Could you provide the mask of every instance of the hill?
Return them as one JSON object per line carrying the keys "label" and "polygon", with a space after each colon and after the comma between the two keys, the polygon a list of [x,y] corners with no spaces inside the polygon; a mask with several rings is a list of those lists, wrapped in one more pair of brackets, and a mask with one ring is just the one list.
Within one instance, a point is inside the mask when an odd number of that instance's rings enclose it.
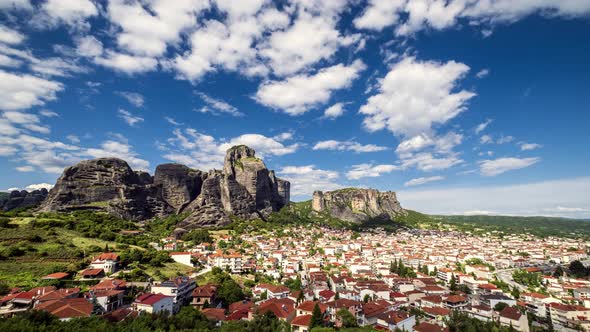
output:
{"label": "hill", "polygon": [[455,215],[447,216],[438,215],[431,218],[439,223],[455,227],[458,230],[478,233],[487,232],[500,232],[506,234],[518,234],[527,233],[542,237],[555,236],[575,238],[585,238],[590,237],[590,222],[585,220],[537,216],[528,217],[516,216],[492,216],[486,215],[464,216]]}

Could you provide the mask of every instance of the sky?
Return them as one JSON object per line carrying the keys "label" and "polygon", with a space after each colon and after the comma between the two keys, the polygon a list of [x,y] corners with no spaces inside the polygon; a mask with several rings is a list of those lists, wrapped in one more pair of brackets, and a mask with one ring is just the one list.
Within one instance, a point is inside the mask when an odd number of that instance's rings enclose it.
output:
{"label": "sky", "polygon": [[590,218],[590,131],[590,0],[499,0],[300,0],[278,1],[252,0],[142,0],[74,1],[0,0],[0,190],[49,188],[66,167],[88,158],[117,157],[126,160],[133,169],[153,172],[158,164],[174,162],[203,170],[221,167],[226,149],[239,143],[251,146],[280,177],[290,180],[293,200],[309,199],[314,190],[330,190],[354,186],[396,191],[403,206],[426,213],[539,215]]}

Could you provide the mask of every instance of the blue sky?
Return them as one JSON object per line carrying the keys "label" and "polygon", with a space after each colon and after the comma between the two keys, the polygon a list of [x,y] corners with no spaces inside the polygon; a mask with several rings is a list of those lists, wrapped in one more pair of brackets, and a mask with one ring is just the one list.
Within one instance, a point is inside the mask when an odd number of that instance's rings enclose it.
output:
{"label": "blue sky", "polygon": [[397,191],[404,206],[428,213],[550,215],[590,218],[589,126],[590,78],[590,2],[571,0],[549,3],[541,0],[361,1],[356,0],[230,1],[225,0],[149,1],[50,1],[0,0],[0,177],[0,189],[43,187],[55,182],[63,168],[83,159],[112,156],[126,159],[133,168],[152,171],[159,163],[178,162],[204,170],[221,166],[225,149],[234,144],[249,144],[279,175],[292,181],[292,196],[297,200],[308,199],[313,191],[355,186]]}

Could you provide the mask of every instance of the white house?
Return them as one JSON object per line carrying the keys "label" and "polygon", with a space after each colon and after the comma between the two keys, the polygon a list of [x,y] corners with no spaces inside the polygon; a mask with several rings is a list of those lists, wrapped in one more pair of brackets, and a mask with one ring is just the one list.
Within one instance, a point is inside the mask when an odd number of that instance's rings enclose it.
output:
{"label": "white house", "polygon": [[164,312],[171,313],[173,312],[174,305],[173,300],[175,299],[171,296],[167,296],[162,294],[147,293],[140,296],[135,300],[132,306],[134,310],[142,312],[153,313],[160,313]]}

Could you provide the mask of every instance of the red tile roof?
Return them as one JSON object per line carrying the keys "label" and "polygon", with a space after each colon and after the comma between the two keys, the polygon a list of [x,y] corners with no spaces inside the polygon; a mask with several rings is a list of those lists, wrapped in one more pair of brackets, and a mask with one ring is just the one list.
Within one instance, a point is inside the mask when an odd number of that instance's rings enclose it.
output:
{"label": "red tile roof", "polygon": [[42,279],[46,280],[51,279],[55,279],[57,280],[65,278],[69,276],[69,273],[59,272],[55,273],[54,273],[44,276]]}
{"label": "red tile roof", "polygon": [[151,306],[165,298],[170,297],[160,293],[156,294],[150,293],[146,293],[136,298],[134,302],[140,304],[149,305]]}
{"label": "red tile roof", "polygon": [[206,308],[202,310],[202,312],[207,318],[207,319],[215,321],[224,321],[226,320],[225,313],[225,309],[219,308]]}
{"label": "red tile roof", "polygon": [[295,317],[291,323],[291,325],[297,326],[308,327],[310,324],[312,315],[306,314],[308,315],[302,315]]}
{"label": "red tile roof", "polygon": [[83,298],[74,298],[72,299],[64,299],[48,301],[38,305],[35,309],[38,310],[46,311],[60,318],[87,317],[89,317],[93,311],[94,305]]}

